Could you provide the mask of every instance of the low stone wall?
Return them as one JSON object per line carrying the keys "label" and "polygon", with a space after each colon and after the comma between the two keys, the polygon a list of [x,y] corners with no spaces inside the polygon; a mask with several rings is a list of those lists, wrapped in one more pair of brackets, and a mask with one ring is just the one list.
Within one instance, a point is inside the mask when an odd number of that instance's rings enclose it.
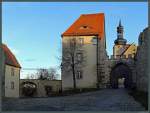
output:
{"label": "low stone wall", "polygon": [[25,97],[25,94],[24,96],[22,92],[23,92],[22,88],[23,90],[23,86],[24,82],[31,82],[35,84],[37,88],[36,92],[33,97],[47,97],[48,96],[45,89],[45,86],[50,86],[52,88],[51,91],[53,93],[59,93],[61,91],[62,87],[62,81],[60,80],[44,80],[30,79],[21,79],[20,82],[20,97]]}

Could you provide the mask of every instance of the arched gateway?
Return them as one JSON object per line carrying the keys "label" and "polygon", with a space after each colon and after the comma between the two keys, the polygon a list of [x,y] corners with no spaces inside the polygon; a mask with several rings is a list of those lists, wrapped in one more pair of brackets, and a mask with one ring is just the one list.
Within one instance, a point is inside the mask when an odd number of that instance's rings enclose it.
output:
{"label": "arched gateway", "polygon": [[110,75],[110,79],[111,87],[114,88],[118,88],[119,82],[118,84],[119,80],[120,79],[124,79],[123,84],[125,88],[131,88],[132,84],[132,72],[127,64],[123,63],[119,63],[115,65],[112,69]]}

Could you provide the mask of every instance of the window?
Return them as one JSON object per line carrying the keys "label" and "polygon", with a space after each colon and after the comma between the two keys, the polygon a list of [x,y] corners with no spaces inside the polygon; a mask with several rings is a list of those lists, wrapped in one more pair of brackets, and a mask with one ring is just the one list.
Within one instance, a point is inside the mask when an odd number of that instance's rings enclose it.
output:
{"label": "window", "polygon": [[78,61],[82,61],[82,53],[77,53],[77,59]]}
{"label": "window", "polygon": [[76,75],[77,79],[82,79],[83,77],[82,76],[82,72],[81,71],[77,71],[77,77]]}
{"label": "window", "polygon": [[14,68],[11,68],[11,76],[14,76]]}
{"label": "window", "polygon": [[79,38],[79,43],[80,45],[84,45],[84,38]]}
{"label": "window", "polygon": [[93,45],[96,45],[97,43],[97,37],[93,37],[92,40]]}
{"label": "window", "polygon": [[11,82],[11,89],[14,89],[14,82]]}
{"label": "window", "polygon": [[84,25],[79,28],[81,29],[88,29],[90,28],[86,25]]}
{"label": "window", "polygon": [[128,58],[132,58],[132,54],[128,54]]}

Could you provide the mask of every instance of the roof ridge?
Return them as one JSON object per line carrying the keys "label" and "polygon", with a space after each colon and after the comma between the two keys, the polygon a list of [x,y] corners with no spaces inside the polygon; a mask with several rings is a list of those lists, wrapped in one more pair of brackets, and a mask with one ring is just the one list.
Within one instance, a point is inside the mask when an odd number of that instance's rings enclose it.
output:
{"label": "roof ridge", "polygon": [[104,13],[90,13],[88,14],[81,14],[81,16],[85,16],[92,15],[104,15]]}

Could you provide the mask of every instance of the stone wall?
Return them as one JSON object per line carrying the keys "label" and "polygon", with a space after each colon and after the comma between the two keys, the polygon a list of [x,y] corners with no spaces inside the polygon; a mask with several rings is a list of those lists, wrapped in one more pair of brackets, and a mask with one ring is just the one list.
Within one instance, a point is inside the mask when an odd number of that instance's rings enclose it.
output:
{"label": "stone wall", "polygon": [[36,97],[47,97],[46,90],[45,91],[45,86],[51,86],[52,88],[52,92],[59,93],[57,92],[61,91],[62,85],[61,84],[61,80],[44,80],[30,79],[21,79],[20,82],[20,97],[24,97],[24,95],[22,93],[23,83],[26,82],[31,82],[35,84],[36,84],[37,88],[37,91],[35,95],[33,96]]}
{"label": "stone wall", "polygon": [[148,37],[148,33],[150,30],[150,28],[147,28],[143,30],[144,31],[140,33],[139,40],[139,44],[137,50],[136,58],[135,59],[136,69],[136,73],[137,89],[142,91],[146,91],[147,93],[148,89],[148,74],[147,70],[148,66],[148,46],[149,42]]}
{"label": "stone wall", "polygon": [[109,66],[108,68],[109,64],[109,58],[107,54],[106,47],[105,43],[106,44],[105,40],[107,38],[106,37],[102,38],[99,42],[98,47],[99,48],[98,53],[98,59],[99,57],[98,61],[99,67],[98,65],[99,75],[98,73],[99,87],[102,88],[106,88],[106,87],[109,83],[109,75],[108,70],[109,72]]}
{"label": "stone wall", "polygon": [[135,66],[134,59],[132,58],[126,58],[122,59],[124,58],[117,59],[119,58],[115,59],[117,58],[112,58],[108,60],[108,72],[106,73],[110,73],[107,75],[109,75],[109,79],[110,81],[111,71],[113,71],[113,69],[116,65],[121,64],[126,65],[131,71],[132,80],[133,84],[132,84],[133,86],[136,82],[136,78],[135,75],[136,77],[135,72]]}

